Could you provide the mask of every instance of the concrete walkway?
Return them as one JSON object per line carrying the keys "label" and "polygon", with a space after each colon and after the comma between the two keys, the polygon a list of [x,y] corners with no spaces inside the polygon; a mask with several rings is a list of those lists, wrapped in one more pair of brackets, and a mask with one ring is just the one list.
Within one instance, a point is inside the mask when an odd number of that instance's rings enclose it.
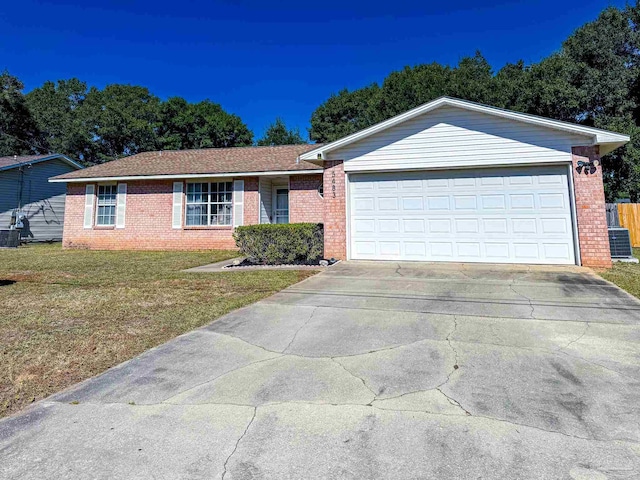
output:
{"label": "concrete walkway", "polygon": [[0,479],[60,479],[382,479],[631,479],[640,477],[640,302],[588,271],[575,268],[345,262],[252,306],[231,313],[205,328],[191,332],[32,407],[24,413],[0,422]]}

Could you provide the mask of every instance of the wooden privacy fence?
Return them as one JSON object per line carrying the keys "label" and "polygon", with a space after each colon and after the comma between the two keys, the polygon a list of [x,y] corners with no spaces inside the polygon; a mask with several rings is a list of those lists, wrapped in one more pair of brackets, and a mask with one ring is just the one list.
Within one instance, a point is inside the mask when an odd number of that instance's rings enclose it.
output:
{"label": "wooden privacy fence", "polygon": [[618,226],[629,229],[631,241],[633,247],[640,247],[640,204],[634,203],[621,203],[617,204],[606,204],[607,218],[607,222],[610,227]]}

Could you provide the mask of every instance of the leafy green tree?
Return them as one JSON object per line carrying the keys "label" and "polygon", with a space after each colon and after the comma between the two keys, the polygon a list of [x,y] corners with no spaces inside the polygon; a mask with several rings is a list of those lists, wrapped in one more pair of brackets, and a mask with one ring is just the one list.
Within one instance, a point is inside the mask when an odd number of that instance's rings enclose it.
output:
{"label": "leafy green tree", "polygon": [[[563,44],[562,53],[569,65],[567,69],[571,84],[575,91],[574,95],[577,99],[577,114],[572,120],[589,125],[609,129],[630,135],[631,141],[628,145],[611,153],[603,158],[603,171],[607,200],[612,201],[621,196],[629,196],[633,201],[640,200],[640,158],[638,122],[638,91],[640,48],[640,35],[638,31],[638,4],[621,10],[611,7],[606,9],[594,20],[577,29]],[[558,104],[566,103],[565,99],[555,98]]]}
{"label": "leafy green tree", "polygon": [[309,133],[311,140],[318,142],[330,142],[365,128],[376,121],[370,118],[371,111],[370,106],[380,91],[380,87],[376,83],[362,89],[351,91],[344,89],[337,94],[331,95],[329,99],[318,107],[313,113],[311,119],[311,127]]}
{"label": "leafy green tree", "polygon": [[522,59],[514,63],[508,63],[500,69],[492,80],[493,86],[493,92],[491,102],[492,105],[503,108],[507,108],[522,112],[527,112],[530,110],[531,96],[531,76],[530,69]]}
{"label": "leafy green tree", "polygon": [[376,83],[358,90],[349,91],[345,89],[333,95],[313,112],[311,119],[310,139],[320,142],[332,141],[367,127],[441,96],[448,95],[479,102],[489,102],[492,94],[492,71],[490,65],[478,51],[474,57],[464,57],[454,69],[435,63],[405,68],[398,72],[392,72],[384,81],[381,88]]}
{"label": "leafy green tree", "polygon": [[30,113],[23,94],[24,86],[20,80],[5,70],[0,75],[0,156],[42,153],[46,151],[38,142],[38,132],[36,124]]}
{"label": "leafy green tree", "polygon": [[640,128],[632,117],[604,118],[600,117],[596,123],[596,127],[624,133],[630,136],[631,141],[624,146],[615,150],[609,154],[602,157],[603,176],[605,189],[605,196],[609,202],[613,202],[618,198],[630,198],[632,202],[640,202],[640,154]]}
{"label": "leafy green tree", "polygon": [[493,74],[491,66],[478,50],[473,57],[465,57],[461,59],[456,68],[452,70],[449,84],[447,87],[448,94],[458,98],[481,103],[490,103],[492,95],[492,86]]}
{"label": "leafy green tree", "polygon": [[170,149],[182,149],[245,146],[251,145],[253,141],[253,133],[239,116],[225,112],[219,104],[206,100],[193,104],[180,97],[172,97],[160,105],[160,121],[158,129],[158,141],[161,148]]}
{"label": "leafy green tree", "polygon": [[299,129],[294,129],[288,130],[282,118],[277,118],[267,129],[263,137],[257,141],[257,145],[262,146],[293,145],[306,143],[300,134]]}
{"label": "leafy green tree", "polygon": [[87,94],[87,84],[75,78],[67,80],[59,80],[55,83],[51,81],[47,81],[40,87],[34,89],[26,95],[26,102],[39,130],[39,142],[47,151],[66,154],[76,159],[91,158],[93,145],[89,130],[84,125],[79,116],[79,111]]}
{"label": "leafy green tree", "polygon": [[366,116],[370,123],[379,122],[430,101],[443,95],[450,95],[451,68],[435,63],[406,67],[402,71],[393,72],[385,79],[379,92],[373,97]]}
{"label": "leafy green tree", "polygon": [[78,114],[85,130],[93,140],[94,147],[86,160],[92,163],[99,163],[121,157],[157,148],[157,130],[159,126],[159,112],[160,102],[159,98],[153,95],[144,87],[129,85],[112,84],[101,90],[94,87],[90,89],[78,110]]}
{"label": "leafy green tree", "polygon": [[603,11],[595,21],[586,24],[578,29],[564,42],[562,51],[571,63],[571,83],[580,92],[581,122],[593,125],[598,116],[621,117],[634,108],[635,102],[630,94],[632,87],[638,76],[637,58],[640,42],[629,17],[629,13],[610,6]]}

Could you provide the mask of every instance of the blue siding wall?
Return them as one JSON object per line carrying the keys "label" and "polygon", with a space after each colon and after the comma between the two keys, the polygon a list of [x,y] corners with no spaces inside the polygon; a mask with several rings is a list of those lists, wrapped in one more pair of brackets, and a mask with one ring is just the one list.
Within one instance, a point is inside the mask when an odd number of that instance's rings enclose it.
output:
{"label": "blue siding wall", "polygon": [[75,170],[76,169],[58,158],[33,164],[30,168],[24,167],[23,185],[21,199],[19,199],[20,185],[20,172],[18,168],[0,171],[0,229],[8,228],[12,213],[21,205],[21,210],[27,217],[26,227],[23,231],[23,238],[33,241],[62,240],[66,183],[49,183],[48,178]]}

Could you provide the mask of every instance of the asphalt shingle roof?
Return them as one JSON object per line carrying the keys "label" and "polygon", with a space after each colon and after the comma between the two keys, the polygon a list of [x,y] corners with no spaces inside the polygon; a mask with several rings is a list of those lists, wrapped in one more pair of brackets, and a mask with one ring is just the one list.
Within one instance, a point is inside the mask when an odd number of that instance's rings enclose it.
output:
{"label": "asphalt shingle roof", "polygon": [[297,145],[250,147],[217,148],[190,150],[145,152],[55,177],[57,179],[97,178],[114,177],[201,174],[242,173],[254,172],[314,170],[320,168],[316,165],[305,161],[297,162],[297,156],[318,147],[318,144],[310,145]]}

